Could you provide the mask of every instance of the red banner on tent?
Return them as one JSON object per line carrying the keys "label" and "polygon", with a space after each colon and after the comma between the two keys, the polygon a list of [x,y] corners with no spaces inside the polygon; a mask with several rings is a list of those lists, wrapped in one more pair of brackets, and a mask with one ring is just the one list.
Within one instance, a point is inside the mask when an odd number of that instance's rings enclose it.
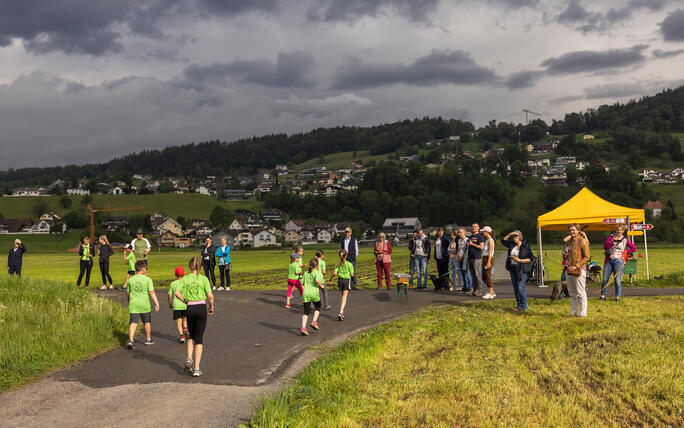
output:
{"label": "red banner on tent", "polygon": [[642,231],[647,230],[651,230],[655,227],[651,224],[631,224],[630,226],[630,230],[635,231]]}

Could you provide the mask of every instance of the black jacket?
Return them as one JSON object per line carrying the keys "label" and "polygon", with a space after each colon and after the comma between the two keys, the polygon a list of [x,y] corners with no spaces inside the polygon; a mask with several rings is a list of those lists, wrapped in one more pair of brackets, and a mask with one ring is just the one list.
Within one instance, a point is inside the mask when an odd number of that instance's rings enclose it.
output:
{"label": "black jacket", "polygon": [[203,263],[207,261],[204,257],[208,257],[208,260],[211,266],[215,265],[216,263],[216,246],[212,244],[212,245],[208,247],[204,244],[201,248],[201,256]]}
{"label": "black jacket", "polygon": [[[442,261],[447,260],[449,259],[448,248],[450,244],[450,240],[445,236],[447,235],[443,235],[441,238],[437,237],[435,241],[436,242],[438,241],[436,240],[441,240],[441,259]],[[437,259],[437,247],[435,244],[434,251],[434,258]]]}
{"label": "black jacket", "polygon": [[[429,260],[430,258],[431,246],[429,238],[425,235],[423,235],[423,247],[426,259]],[[410,246],[411,250],[411,255],[415,256],[416,242],[422,239],[418,236],[414,237],[416,238],[413,238],[412,246]]]}
{"label": "black jacket", "polygon": [[23,261],[23,254],[26,250],[26,246],[22,243],[17,249],[13,248],[9,250],[8,263],[8,267],[13,266],[21,266]]}
{"label": "black jacket", "polygon": [[104,244],[99,247],[99,261],[100,263],[104,263],[109,261],[109,257],[114,254],[113,250],[110,244]]}
{"label": "black jacket", "polygon": [[[522,272],[528,274],[531,272],[533,263],[535,259],[531,249],[527,241],[523,238],[522,244],[519,250],[518,258],[523,259],[530,259],[530,263],[522,263]],[[516,246],[515,242],[511,239],[512,240],[506,240],[502,239],[501,243],[508,248],[508,252],[505,266],[508,271],[511,271],[511,261],[510,257],[512,249]]]}

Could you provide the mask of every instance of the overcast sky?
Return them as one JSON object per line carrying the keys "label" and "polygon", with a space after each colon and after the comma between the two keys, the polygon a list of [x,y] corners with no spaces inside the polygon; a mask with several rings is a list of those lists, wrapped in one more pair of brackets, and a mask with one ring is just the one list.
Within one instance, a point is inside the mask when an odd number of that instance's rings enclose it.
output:
{"label": "overcast sky", "polygon": [[269,133],[306,131],[320,126],[367,125],[429,115],[467,119],[480,126],[490,120],[524,122],[523,107],[540,113],[548,123],[566,113],[653,93],[682,84],[684,76],[684,6],[680,0],[616,0],[612,1],[566,0],[165,0],[0,0],[0,169],[103,161],[132,152],[212,139],[230,140]]}

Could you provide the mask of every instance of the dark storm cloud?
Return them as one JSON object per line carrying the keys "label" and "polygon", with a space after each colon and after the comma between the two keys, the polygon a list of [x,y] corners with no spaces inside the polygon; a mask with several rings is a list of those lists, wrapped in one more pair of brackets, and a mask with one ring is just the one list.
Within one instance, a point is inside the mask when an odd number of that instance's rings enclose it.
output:
{"label": "dark storm cloud", "polygon": [[333,85],[333,89],[355,89],[387,86],[399,83],[416,86],[434,86],[442,84],[474,85],[495,83],[498,79],[497,75],[492,70],[478,64],[471,58],[469,53],[459,50],[433,50],[429,55],[419,58],[411,64],[393,63],[368,63],[356,58],[349,60],[336,74]]}
{"label": "dark storm cloud", "polygon": [[186,68],[183,73],[186,79],[193,84],[201,84],[220,86],[225,86],[228,80],[233,80],[243,83],[257,84],[268,87],[287,88],[311,88],[316,85],[313,76],[314,59],[310,54],[303,52],[279,53],[276,61],[264,60],[238,60],[228,63],[216,63],[204,65],[191,65]]}
{"label": "dark storm cloud", "polygon": [[652,51],[653,58],[661,59],[664,58],[669,58],[677,56],[684,54],[684,49],[670,50],[663,50],[657,49]]}
{"label": "dark storm cloud", "polygon": [[680,9],[672,12],[659,26],[665,41],[684,41],[684,10]]}
{"label": "dark storm cloud", "polygon": [[648,46],[646,45],[636,45],[632,47],[624,49],[612,49],[604,51],[589,51],[589,50],[570,52],[557,57],[548,58],[540,64],[547,68],[547,72],[552,75],[583,73],[586,72],[598,72],[613,69],[639,65],[645,62],[646,58],[643,52]]}
{"label": "dark storm cloud", "polygon": [[317,21],[335,22],[346,21],[351,21],[366,16],[376,16],[382,13],[389,12],[398,14],[414,21],[421,21],[426,19],[428,14],[439,5],[440,0],[326,0],[319,1],[317,5],[310,10],[309,19]]}
{"label": "dark storm cloud", "polygon": [[568,25],[578,25],[575,29],[584,33],[605,31],[610,29],[619,24],[632,18],[634,12],[640,9],[646,9],[652,12],[662,10],[666,3],[666,0],[631,0],[623,4],[623,7],[611,8],[604,12],[598,12],[589,10],[582,6],[579,0],[569,0],[565,9],[556,18],[557,22]]}
{"label": "dark storm cloud", "polygon": [[526,70],[521,71],[512,73],[506,77],[505,81],[505,85],[508,89],[512,90],[533,87],[538,80],[543,77],[545,73],[544,71]]}

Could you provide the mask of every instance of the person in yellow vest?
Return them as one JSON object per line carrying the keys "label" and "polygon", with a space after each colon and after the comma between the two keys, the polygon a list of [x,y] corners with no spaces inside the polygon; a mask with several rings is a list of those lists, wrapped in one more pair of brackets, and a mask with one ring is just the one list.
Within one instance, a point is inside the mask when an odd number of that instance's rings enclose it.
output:
{"label": "person in yellow vest", "polygon": [[78,252],[80,259],[80,271],[79,276],[77,282],[77,287],[81,287],[81,283],[85,273],[85,281],[84,286],[87,287],[89,286],[91,272],[93,265],[93,257],[94,251],[92,246],[88,237],[83,237],[83,238],[78,248]]}

